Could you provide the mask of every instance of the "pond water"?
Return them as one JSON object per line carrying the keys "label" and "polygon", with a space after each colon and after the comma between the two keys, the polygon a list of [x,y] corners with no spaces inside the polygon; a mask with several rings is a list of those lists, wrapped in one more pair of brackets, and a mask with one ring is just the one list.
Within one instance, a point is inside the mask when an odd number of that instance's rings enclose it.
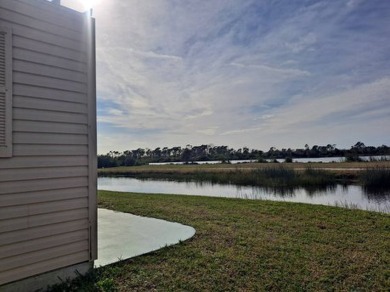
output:
{"label": "pond water", "polygon": [[298,188],[286,190],[275,189],[247,186],[225,185],[207,183],[189,182],[181,182],[164,180],[146,179],[142,180],[128,177],[98,177],[98,190],[105,190],[144,193],[175,194],[204,196],[270,200],[306,203],[348,207],[390,213],[390,191],[380,192],[367,192],[362,187],[355,185],[337,185],[331,188],[314,190],[312,189]]}

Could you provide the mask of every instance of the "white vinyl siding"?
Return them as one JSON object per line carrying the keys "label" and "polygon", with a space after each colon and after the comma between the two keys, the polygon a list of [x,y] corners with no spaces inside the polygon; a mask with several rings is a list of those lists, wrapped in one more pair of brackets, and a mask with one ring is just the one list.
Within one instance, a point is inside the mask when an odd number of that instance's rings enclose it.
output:
{"label": "white vinyl siding", "polygon": [[96,160],[96,130],[94,80],[94,66],[89,39],[90,19],[84,14],[56,5],[45,0],[0,0],[0,27],[8,27],[13,31],[9,44],[12,51],[11,85],[13,96],[12,104],[8,104],[12,115],[12,157],[0,157],[0,285],[57,269],[91,261],[96,259],[96,188],[96,169],[93,164]]}
{"label": "white vinyl siding", "polygon": [[11,43],[12,39],[11,30],[8,28],[0,26],[0,159],[3,157],[8,157],[12,156],[12,47]]}

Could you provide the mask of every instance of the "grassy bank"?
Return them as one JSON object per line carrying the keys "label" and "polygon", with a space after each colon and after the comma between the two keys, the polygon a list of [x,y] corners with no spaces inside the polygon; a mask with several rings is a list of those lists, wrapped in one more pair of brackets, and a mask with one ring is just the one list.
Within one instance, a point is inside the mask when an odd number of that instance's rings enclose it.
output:
{"label": "grassy bank", "polygon": [[129,291],[293,291],[301,290],[322,291],[334,290],[355,291],[383,291],[390,287],[390,216],[378,213],[322,206],[276,202],[186,196],[133,194],[102,191],[99,194],[99,206],[145,216],[160,218],[193,226],[197,231],[193,238],[180,244],[103,268],[71,285],[58,288],[70,291],[86,290]]}
{"label": "grassy bank", "polygon": [[159,174],[170,173],[190,173],[198,171],[214,172],[233,171],[238,169],[243,170],[263,169],[279,167],[281,164],[285,168],[297,170],[303,170],[307,168],[312,168],[326,170],[337,173],[343,173],[355,175],[363,169],[370,168],[390,168],[390,161],[377,161],[375,162],[351,162],[329,163],[254,163],[232,164],[213,164],[191,165],[149,165],[125,167],[103,168],[98,170],[99,175],[127,175],[150,174],[155,173]]}
{"label": "grassy bank", "polygon": [[279,166],[278,167],[270,168],[248,169],[247,170],[239,169],[219,172],[215,171],[198,171],[187,173],[173,173],[147,174],[145,173],[137,175],[138,178],[153,178],[160,179],[164,178],[179,181],[209,182],[219,184],[228,184],[252,186],[258,186],[272,188],[316,187],[323,188],[334,185],[337,179],[336,175],[330,172],[318,169],[307,168],[307,169],[300,171]]}
{"label": "grassy bank", "polygon": [[214,183],[258,186],[275,188],[314,187],[321,188],[335,185],[337,183],[348,183],[352,182],[359,183],[364,186],[377,187],[389,187],[390,175],[390,162],[384,161],[382,162],[344,163],[330,163],[326,164],[318,163],[313,164],[293,163],[287,164],[268,163],[264,164],[256,163],[233,165],[228,164],[208,165],[167,165],[131,167],[123,167],[104,169],[99,170],[99,176],[131,176],[139,178],[146,178],[167,179],[179,181],[196,181],[201,182],[206,181]]}

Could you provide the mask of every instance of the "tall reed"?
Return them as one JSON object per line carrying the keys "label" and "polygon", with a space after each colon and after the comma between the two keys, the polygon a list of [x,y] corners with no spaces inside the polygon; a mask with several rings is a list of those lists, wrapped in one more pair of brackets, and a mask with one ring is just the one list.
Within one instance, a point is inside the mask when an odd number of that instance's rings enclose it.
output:
{"label": "tall reed", "polygon": [[380,167],[376,168],[369,168],[361,172],[360,177],[360,182],[361,180],[363,186],[367,188],[389,188],[390,186],[390,168]]}
{"label": "tall reed", "polygon": [[251,170],[237,170],[221,172],[206,172],[202,171],[196,172],[192,175],[187,176],[187,178],[191,178],[195,181],[207,181],[213,183],[227,184],[246,185],[267,187],[276,188],[305,187],[325,187],[335,184],[335,176],[329,172],[321,170],[311,169],[309,168],[303,171],[298,171],[281,166],[280,167],[268,168],[262,168]]}

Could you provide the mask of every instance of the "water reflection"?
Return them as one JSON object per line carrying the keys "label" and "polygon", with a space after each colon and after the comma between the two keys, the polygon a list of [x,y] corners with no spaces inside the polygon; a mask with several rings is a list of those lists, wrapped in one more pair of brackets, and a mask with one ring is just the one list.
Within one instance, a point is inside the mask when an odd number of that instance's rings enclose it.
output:
{"label": "water reflection", "polygon": [[[335,183],[334,185],[324,186],[297,187],[252,187],[252,193],[258,196],[263,196],[261,195],[267,194],[284,199],[287,198],[291,198],[295,196],[299,193],[305,192],[308,197],[322,196],[327,193],[334,192],[336,191],[337,186]],[[240,186],[235,188],[240,189]]]}
{"label": "water reflection", "polygon": [[371,187],[366,187],[364,188],[363,189],[365,194],[369,200],[371,200],[375,201],[379,203],[383,203],[390,202],[390,192],[389,190],[385,188]]}
{"label": "water reflection", "polygon": [[207,182],[177,181],[149,179],[139,179],[128,177],[100,177],[98,180],[98,189],[105,190],[146,193],[177,194],[205,196],[224,197],[250,199],[272,200],[296,202],[315,204],[333,205],[358,208],[366,210],[372,210],[390,213],[390,190],[380,189],[365,189],[357,185],[348,185],[336,184],[328,186],[293,188],[295,187],[272,188],[245,186],[212,184]]}

